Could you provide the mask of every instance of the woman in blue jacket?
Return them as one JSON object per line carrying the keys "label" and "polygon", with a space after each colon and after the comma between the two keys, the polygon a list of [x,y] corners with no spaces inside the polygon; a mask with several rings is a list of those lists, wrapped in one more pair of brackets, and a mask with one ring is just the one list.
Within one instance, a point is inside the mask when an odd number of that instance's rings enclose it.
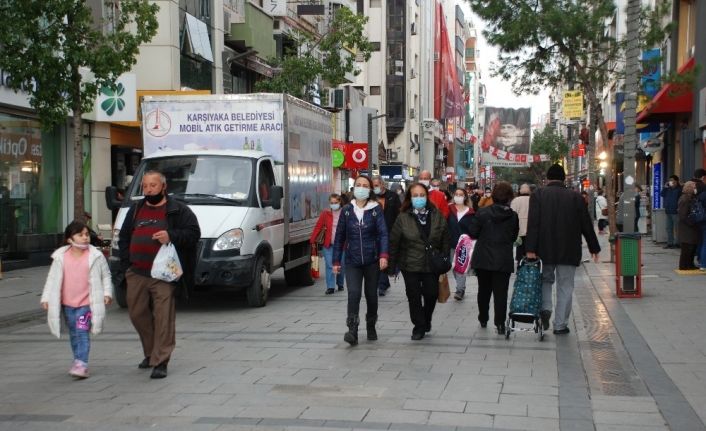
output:
{"label": "woman in blue jacket", "polygon": [[342,209],[342,214],[338,221],[334,242],[333,263],[333,273],[338,274],[341,269],[341,259],[345,247],[345,275],[348,288],[347,322],[348,330],[343,339],[352,346],[358,343],[358,333],[360,301],[364,290],[367,305],[366,326],[368,340],[377,340],[376,328],[378,303],[377,288],[380,272],[388,267],[388,234],[382,209],[379,205],[375,196],[371,179],[366,176],[358,176],[354,182],[353,200]]}

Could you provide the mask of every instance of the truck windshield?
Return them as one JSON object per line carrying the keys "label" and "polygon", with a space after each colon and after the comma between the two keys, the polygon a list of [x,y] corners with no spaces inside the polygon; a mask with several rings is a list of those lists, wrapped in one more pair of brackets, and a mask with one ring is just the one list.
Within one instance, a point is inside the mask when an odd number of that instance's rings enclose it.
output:
{"label": "truck windshield", "polygon": [[[165,174],[167,185],[167,193],[193,204],[203,203],[214,204],[239,204],[247,199],[251,193],[252,165],[252,159],[234,157],[194,155],[190,156],[163,157],[145,160],[135,178],[141,178],[144,173],[151,170],[157,170]],[[137,180],[129,197],[142,196],[143,192],[141,182]]]}

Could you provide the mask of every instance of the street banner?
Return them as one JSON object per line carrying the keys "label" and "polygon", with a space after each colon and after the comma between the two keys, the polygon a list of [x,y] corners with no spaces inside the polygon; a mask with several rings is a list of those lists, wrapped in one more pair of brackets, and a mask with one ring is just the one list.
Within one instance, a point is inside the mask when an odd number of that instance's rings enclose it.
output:
{"label": "street banner", "polygon": [[562,103],[563,109],[563,118],[567,119],[576,118],[582,118],[584,111],[584,107],[583,92],[580,90],[569,90],[563,92],[563,99]]}
{"label": "street banner", "polygon": [[[626,93],[622,92],[617,92],[616,97],[616,134],[625,134],[625,123]],[[655,123],[653,124],[636,124],[636,133],[648,133],[660,131],[660,123]],[[650,99],[645,96],[640,96],[638,99],[638,106],[636,112],[636,117],[639,116],[640,112],[646,107]]]}
{"label": "street banner", "polygon": [[517,109],[509,108],[486,107],[485,114],[485,134],[481,143],[482,151],[482,164],[487,165],[509,167],[526,167],[529,163],[534,161],[534,156],[530,154],[531,132],[530,124],[531,108],[521,108]]}

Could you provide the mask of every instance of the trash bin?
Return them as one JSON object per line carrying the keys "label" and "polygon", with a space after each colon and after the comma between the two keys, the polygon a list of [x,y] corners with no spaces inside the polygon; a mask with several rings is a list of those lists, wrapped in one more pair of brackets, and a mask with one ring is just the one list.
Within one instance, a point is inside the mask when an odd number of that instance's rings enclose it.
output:
{"label": "trash bin", "polygon": [[616,295],[620,298],[641,298],[641,234],[637,233],[617,233],[616,238]]}

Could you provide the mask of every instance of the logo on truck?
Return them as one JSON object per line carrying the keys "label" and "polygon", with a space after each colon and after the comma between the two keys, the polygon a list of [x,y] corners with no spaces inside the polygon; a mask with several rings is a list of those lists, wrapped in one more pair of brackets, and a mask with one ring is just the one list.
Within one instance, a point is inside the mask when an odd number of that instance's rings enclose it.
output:
{"label": "logo on truck", "polygon": [[169,133],[172,125],[171,118],[163,111],[159,109],[155,109],[147,114],[145,120],[145,130],[152,136],[158,138],[163,137]]}

